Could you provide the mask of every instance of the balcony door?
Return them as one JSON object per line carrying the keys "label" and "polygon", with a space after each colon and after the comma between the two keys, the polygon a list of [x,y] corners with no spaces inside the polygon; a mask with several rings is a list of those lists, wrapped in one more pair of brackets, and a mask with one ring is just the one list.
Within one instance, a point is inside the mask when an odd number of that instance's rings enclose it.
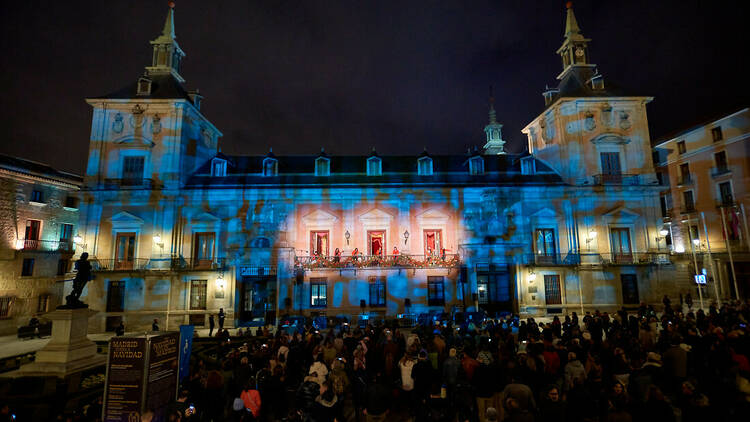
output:
{"label": "balcony door", "polygon": [[25,234],[24,249],[36,250],[39,246],[39,241],[41,229],[41,221],[37,220],[27,220]]}
{"label": "balcony door", "polygon": [[613,262],[630,263],[633,261],[631,241],[628,228],[611,228],[611,241],[613,258]]}
{"label": "balcony door", "polygon": [[442,247],[442,230],[424,230],[424,253],[426,256],[433,255],[437,255],[441,253]]}
{"label": "balcony door", "polygon": [[329,231],[328,230],[324,231],[310,231],[310,254],[313,256],[319,255],[324,256],[329,256]]}
{"label": "balcony door", "polygon": [[555,262],[556,250],[554,229],[535,229],[535,244],[536,262],[539,264],[551,264]]}
{"label": "balcony door", "polygon": [[210,268],[213,262],[215,239],[215,235],[213,232],[209,233],[195,233],[195,240],[194,263],[196,268]]}
{"label": "balcony door", "polygon": [[376,230],[374,231],[368,231],[368,254],[372,256],[381,256],[381,257],[385,255],[385,247],[386,235],[385,231],[381,230]]}
{"label": "balcony door", "polygon": [[136,237],[135,233],[118,233],[116,239],[115,269],[133,269],[135,253],[135,245]]}
{"label": "balcony door", "polygon": [[622,174],[621,169],[620,163],[619,152],[601,152],[600,155],[601,165],[603,177],[603,180],[608,181],[616,181],[620,179]]}

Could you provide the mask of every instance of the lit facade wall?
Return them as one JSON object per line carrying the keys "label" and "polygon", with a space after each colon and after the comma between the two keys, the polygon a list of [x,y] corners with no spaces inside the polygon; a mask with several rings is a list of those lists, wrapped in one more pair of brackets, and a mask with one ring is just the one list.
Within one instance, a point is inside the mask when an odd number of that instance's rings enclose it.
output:
{"label": "lit facade wall", "polygon": [[36,169],[45,166],[19,159],[2,156],[0,166],[0,254],[0,334],[5,335],[15,334],[18,327],[27,324],[32,316],[37,314],[41,317],[61,303],[63,285],[62,281],[69,277],[70,263],[75,247],[73,240],[78,228],[78,191],[81,181],[79,177],[56,172],[52,174]]}
{"label": "lit facade wall", "polygon": [[692,279],[696,262],[699,273],[705,268],[709,277],[718,281],[715,286],[710,283],[703,295],[711,299],[736,297],[735,282],[741,298],[746,297],[749,291],[747,281],[750,277],[750,243],[747,221],[748,192],[746,188],[750,174],[747,158],[750,152],[750,109],[745,108],[735,112],[696,126],[657,143],[654,152],[655,160],[659,162],[665,184],[660,200],[662,212],[669,225],[671,237],[671,247],[682,271],[680,277]]}

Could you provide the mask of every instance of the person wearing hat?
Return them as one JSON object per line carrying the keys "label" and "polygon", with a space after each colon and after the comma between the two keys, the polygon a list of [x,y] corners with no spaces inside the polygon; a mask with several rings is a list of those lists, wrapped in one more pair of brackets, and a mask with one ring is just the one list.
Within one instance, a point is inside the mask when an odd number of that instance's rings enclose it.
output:
{"label": "person wearing hat", "polygon": [[493,407],[488,407],[484,413],[480,415],[480,420],[488,422],[498,422],[499,420],[499,413],[497,409]]}
{"label": "person wearing hat", "polygon": [[435,379],[435,371],[431,363],[428,358],[427,350],[423,349],[418,352],[418,358],[416,363],[412,369],[412,377],[414,380],[414,391],[415,401],[420,404],[424,402],[429,394],[430,387]]}
{"label": "person wearing hat", "polygon": [[653,352],[649,352],[646,357],[646,361],[641,368],[637,370],[631,375],[629,380],[630,394],[632,399],[636,405],[645,403],[648,393],[649,387],[653,385],[663,390],[665,385],[665,379],[660,354]]}
{"label": "person wearing hat", "polygon": [[565,366],[564,372],[565,376],[565,390],[567,391],[571,389],[575,384],[576,380],[585,381],[586,377],[586,372],[584,366],[578,358],[575,352],[568,352],[568,362]]}

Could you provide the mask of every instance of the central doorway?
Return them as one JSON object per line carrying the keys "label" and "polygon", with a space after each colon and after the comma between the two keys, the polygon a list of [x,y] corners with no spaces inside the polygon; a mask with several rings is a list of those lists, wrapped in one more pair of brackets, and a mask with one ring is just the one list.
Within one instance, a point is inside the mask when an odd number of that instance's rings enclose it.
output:
{"label": "central doorway", "polygon": [[368,238],[368,255],[375,256],[384,256],[386,248],[386,234],[384,230],[373,230],[367,232]]}

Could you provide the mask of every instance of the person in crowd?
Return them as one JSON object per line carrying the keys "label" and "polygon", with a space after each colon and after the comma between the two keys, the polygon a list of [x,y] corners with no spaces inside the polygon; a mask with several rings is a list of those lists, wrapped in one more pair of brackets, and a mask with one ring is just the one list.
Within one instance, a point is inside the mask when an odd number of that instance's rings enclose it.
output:
{"label": "person in crowd", "polygon": [[209,337],[211,337],[213,336],[213,332],[215,328],[215,321],[214,314],[210,313],[208,318],[209,322]]}
{"label": "person in crowd", "polygon": [[224,327],[224,323],[225,321],[226,315],[223,308],[220,308],[220,309],[217,316],[218,316],[218,321],[219,331],[222,331]]}
{"label": "person in crowd", "polygon": [[158,319],[155,318],[152,323],[152,331],[155,331],[153,332],[159,331]]}

